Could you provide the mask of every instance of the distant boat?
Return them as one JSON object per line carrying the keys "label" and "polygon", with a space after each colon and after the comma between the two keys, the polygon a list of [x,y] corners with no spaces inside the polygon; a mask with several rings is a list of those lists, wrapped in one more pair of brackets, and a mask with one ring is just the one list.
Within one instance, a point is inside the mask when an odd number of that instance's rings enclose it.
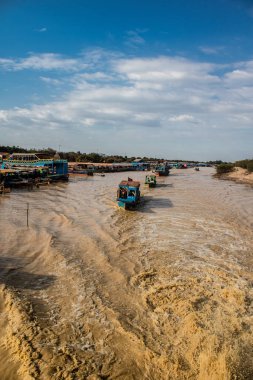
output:
{"label": "distant boat", "polygon": [[168,176],[170,171],[170,167],[165,163],[161,163],[156,166],[154,171],[159,175],[157,176]]}
{"label": "distant boat", "polygon": [[149,187],[155,187],[156,185],[156,176],[154,175],[146,175],[145,182],[145,184],[149,185]]}
{"label": "distant boat", "polygon": [[178,169],[187,169],[188,167],[187,163],[179,163],[178,165]]}
{"label": "distant boat", "polygon": [[129,178],[126,180],[121,181],[118,187],[117,196],[118,206],[127,209],[134,207],[140,202],[140,182],[132,180],[133,179]]}

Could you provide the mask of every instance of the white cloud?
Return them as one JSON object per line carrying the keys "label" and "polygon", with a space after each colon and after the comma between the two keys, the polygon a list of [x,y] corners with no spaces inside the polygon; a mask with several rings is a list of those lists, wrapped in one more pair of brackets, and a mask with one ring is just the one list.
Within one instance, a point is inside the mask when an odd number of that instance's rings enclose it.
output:
{"label": "white cloud", "polygon": [[207,55],[215,55],[220,54],[223,50],[224,52],[224,47],[220,46],[212,47],[204,46],[200,46],[199,49],[201,52]]}
{"label": "white cloud", "polygon": [[0,58],[0,67],[4,70],[10,71],[33,70],[48,71],[52,70],[71,71],[75,71],[87,68],[88,65],[83,62],[79,59],[71,58],[67,58],[62,56],[58,54],[50,53],[45,53],[43,54],[32,54],[26,58],[12,59],[6,59]]}
{"label": "white cloud", "polygon": [[43,27],[35,30],[38,31],[36,32],[43,33],[47,31],[47,28],[45,27]]}
{"label": "white cloud", "polygon": [[169,118],[169,121],[176,122],[194,121],[194,117],[191,115],[183,114],[181,115],[173,116]]}
{"label": "white cloud", "polygon": [[129,46],[130,47],[135,48],[137,47],[145,44],[145,40],[142,35],[144,33],[148,30],[147,29],[143,30],[137,30],[139,29],[135,30],[127,31],[126,34],[125,44]]}
{"label": "white cloud", "polygon": [[227,81],[229,83],[236,87],[251,86],[253,85],[253,61],[249,61],[247,62],[241,62],[235,65],[231,71],[230,71],[225,74],[225,78]]}
{"label": "white cloud", "polygon": [[127,76],[129,80],[136,82],[153,82],[157,83],[166,81],[169,82],[176,82],[185,84],[185,81],[190,81],[194,80],[200,82],[204,80],[210,82],[219,81],[219,78],[212,73],[216,70],[216,65],[207,63],[199,63],[177,57],[170,57],[163,56],[156,58],[152,58],[118,59],[115,63],[115,67],[117,71]]}
{"label": "white cloud", "polygon": [[144,44],[145,42],[144,38],[137,32],[135,31],[129,31],[127,32],[128,38],[128,42],[135,44]]}
{"label": "white cloud", "polygon": [[[188,142],[186,152],[194,152],[197,160],[197,141],[202,140],[200,151],[205,144],[212,147],[214,152],[229,154],[229,143],[233,143],[234,139],[244,139],[246,146],[253,137],[251,121],[253,117],[253,84],[251,80],[253,65],[252,61],[235,63],[226,67],[209,63],[197,62],[178,57],[134,58],[127,58],[118,53],[113,53],[98,49],[82,54],[80,60],[70,59],[77,70],[68,76],[71,87],[67,87],[61,98],[47,104],[16,108],[0,111],[1,128],[5,128],[5,135],[9,142],[22,145],[22,141],[13,139],[22,129],[22,135],[31,138],[34,146],[36,141],[48,141],[45,146],[54,140],[57,147],[57,138],[65,139],[69,148],[92,150],[101,144],[103,150],[109,152],[117,148],[127,150],[127,146],[134,155],[137,149],[148,149],[143,154],[154,154],[161,149],[167,149],[173,153],[180,141]],[[56,56],[46,58],[41,67],[60,67],[64,58]],[[41,80],[47,83],[58,84],[58,79],[41,75]],[[39,66],[36,59],[22,65],[31,69]],[[227,142],[226,146],[222,143],[225,137]],[[244,77],[246,82],[239,83]],[[3,64],[10,64],[8,59]],[[185,137],[182,141],[180,135]]]}
{"label": "white cloud", "polygon": [[57,79],[48,77],[40,76],[40,79],[44,82],[48,84],[57,85],[58,85],[62,84],[62,81]]}
{"label": "white cloud", "polygon": [[7,122],[8,118],[8,112],[4,110],[0,110],[0,121],[5,122]]}
{"label": "white cloud", "polygon": [[1,67],[6,68],[12,65],[13,64],[13,60],[10,59],[0,58],[0,67],[3,66]]}
{"label": "white cloud", "polygon": [[95,81],[101,80],[102,81],[108,81],[113,80],[113,78],[112,76],[102,72],[97,71],[99,72],[93,72],[89,73],[89,72],[81,74],[80,73],[77,77],[77,80],[80,81],[80,79]]}

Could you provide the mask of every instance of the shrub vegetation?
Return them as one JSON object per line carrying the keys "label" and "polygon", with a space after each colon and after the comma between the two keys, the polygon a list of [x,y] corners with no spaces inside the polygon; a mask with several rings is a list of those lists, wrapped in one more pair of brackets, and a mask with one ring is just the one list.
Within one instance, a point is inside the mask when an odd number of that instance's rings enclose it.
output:
{"label": "shrub vegetation", "polygon": [[247,165],[247,171],[249,172],[253,172],[253,160],[249,160],[249,161]]}
{"label": "shrub vegetation", "polygon": [[234,165],[230,163],[223,163],[219,165],[217,165],[216,170],[217,174],[219,175],[223,174],[228,173],[234,170]]}
{"label": "shrub vegetation", "polygon": [[247,170],[249,172],[253,172],[253,159],[244,159],[246,160],[242,160],[235,162],[235,166],[240,167]]}

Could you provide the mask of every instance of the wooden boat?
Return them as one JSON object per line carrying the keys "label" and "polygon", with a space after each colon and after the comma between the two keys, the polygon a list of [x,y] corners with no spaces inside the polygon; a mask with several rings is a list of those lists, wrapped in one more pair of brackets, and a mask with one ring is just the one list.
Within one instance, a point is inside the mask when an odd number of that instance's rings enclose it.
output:
{"label": "wooden boat", "polygon": [[149,185],[149,187],[155,187],[156,185],[156,175],[146,175],[145,180],[145,184]]}
{"label": "wooden boat", "polygon": [[165,163],[162,163],[158,164],[155,168],[155,173],[159,174],[157,175],[160,176],[168,176],[169,174],[169,169],[170,169],[168,165]]}
{"label": "wooden boat", "polygon": [[132,208],[137,206],[136,205],[140,202],[140,182],[136,181],[131,180],[133,179],[128,178],[128,180],[125,180],[121,181],[118,187],[117,195],[117,199],[119,207],[126,209]]}

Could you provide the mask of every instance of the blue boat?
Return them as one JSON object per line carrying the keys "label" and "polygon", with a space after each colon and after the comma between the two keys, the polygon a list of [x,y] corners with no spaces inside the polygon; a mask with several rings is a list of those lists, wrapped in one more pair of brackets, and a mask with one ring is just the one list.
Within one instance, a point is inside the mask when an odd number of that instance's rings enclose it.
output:
{"label": "blue boat", "polygon": [[159,174],[157,175],[160,176],[168,176],[170,171],[169,169],[170,169],[169,165],[168,165],[165,163],[162,163],[158,164],[155,168],[155,173]]}
{"label": "blue boat", "polygon": [[118,188],[117,195],[118,206],[127,209],[136,207],[136,206],[140,201],[140,182],[136,181],[131,180],[133,179],[128,178],[128,180],[124,180],[120,183]]}

